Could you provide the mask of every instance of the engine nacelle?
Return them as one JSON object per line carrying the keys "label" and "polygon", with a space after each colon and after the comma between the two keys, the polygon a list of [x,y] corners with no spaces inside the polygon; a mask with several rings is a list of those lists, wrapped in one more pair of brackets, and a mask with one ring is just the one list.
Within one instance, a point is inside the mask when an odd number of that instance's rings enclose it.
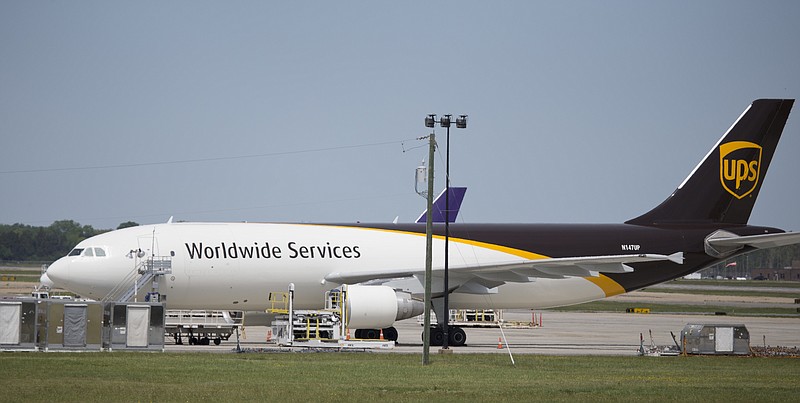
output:
{"label": "engine nacelle", "polygon": [[390,327],[395,321],[414,317],[424,313],[424,302],[413,299],[410,293],[395,290],[387,286],[348,285],[347,290],[346,308],[347,312],[347,326],[352,329],[380,329]]}

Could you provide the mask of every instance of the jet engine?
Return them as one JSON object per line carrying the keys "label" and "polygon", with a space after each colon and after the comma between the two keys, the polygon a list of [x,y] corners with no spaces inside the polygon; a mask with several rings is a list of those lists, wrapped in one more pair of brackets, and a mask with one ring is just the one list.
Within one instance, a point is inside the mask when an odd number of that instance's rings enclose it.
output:
{"label": "jet engine", "polygon": [[411,294],[403,291],[396,291],[391,287],[383,286],[349,285],[347,289],[346,308],[346,319],[348,327],[354,329],[380,329],[390,327],[395,321],[414,317],[424,313],[424,302],[412,298]]}

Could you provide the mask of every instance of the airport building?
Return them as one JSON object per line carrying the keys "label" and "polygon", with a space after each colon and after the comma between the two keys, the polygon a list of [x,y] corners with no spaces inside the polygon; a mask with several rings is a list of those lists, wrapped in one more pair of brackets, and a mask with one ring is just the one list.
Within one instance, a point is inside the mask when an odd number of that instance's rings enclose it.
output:
{"label": "airport building", "polygon": [[797,281],[800,281],[800,261],[794,261],[792,267],[780,269],[767,268],[761,269],[752,269],[750,272],[750,279],[761,280]]}
{"label": "airport building", "polygon": [[698,272],[699,276],[695,278],[712,279],[736,279],[759,280],[788,281],[800,281],[800,260],[793,260],[791,266],[782,268],[775,268],[769,267],[763,268],[749,268],[744,265],[738,265],[746,267],[739,267],[734,263],[728,263],[727,266],[721,264],[713,266]]}

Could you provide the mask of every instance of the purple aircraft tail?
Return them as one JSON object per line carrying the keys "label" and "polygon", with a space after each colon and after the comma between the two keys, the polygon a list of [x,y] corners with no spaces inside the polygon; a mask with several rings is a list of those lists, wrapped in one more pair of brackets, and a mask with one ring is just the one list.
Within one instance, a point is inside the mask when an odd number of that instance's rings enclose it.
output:
{"label": "purple aircraft tail", "polygon": [[[450,187],[449,198],[449,222],[455,222],[457,216],[467,188],[465,187]],[[445,219],[446,207],[446,192],[444,189],[434,201],[432,209],[433,211],[432,221],[435,223],[443,223],[447,220]],[[427,211],[423,211],[415,223],[425,223],[427,219]]]}

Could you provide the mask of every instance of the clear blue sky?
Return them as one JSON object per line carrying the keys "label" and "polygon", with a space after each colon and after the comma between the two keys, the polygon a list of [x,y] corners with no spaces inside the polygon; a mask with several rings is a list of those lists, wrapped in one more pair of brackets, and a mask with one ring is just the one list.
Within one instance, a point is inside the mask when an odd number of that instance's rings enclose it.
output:
{"label": "clear blue sky", "polygon": [[[754,98],[796,98],[800,92],[800,2],[794,1],[723,1],[412,2],[0,1],[0,173],[0,222],[45,225],[64,218],[101,228],[114,228],[122,222],[204,221],[388,222],[398,215],[401,221],[414,221],[425,201],[414,193],[414,169],[428,153],[424,142],[412,140],[429,132],[422,123],[426,113],[470,114],[468,129],[451,131],[451,183],[470,187],[459,218],[466,222],[620,222],[649,210],[670,194]],[[800,231],[800,158],[800,110],[793,111],[750,222]],[[445,186],[442,173],[437,175],[437,190]],[[443,147],[435,164],[444,168]],[[443,128],[436,133],[444,144]]]}

